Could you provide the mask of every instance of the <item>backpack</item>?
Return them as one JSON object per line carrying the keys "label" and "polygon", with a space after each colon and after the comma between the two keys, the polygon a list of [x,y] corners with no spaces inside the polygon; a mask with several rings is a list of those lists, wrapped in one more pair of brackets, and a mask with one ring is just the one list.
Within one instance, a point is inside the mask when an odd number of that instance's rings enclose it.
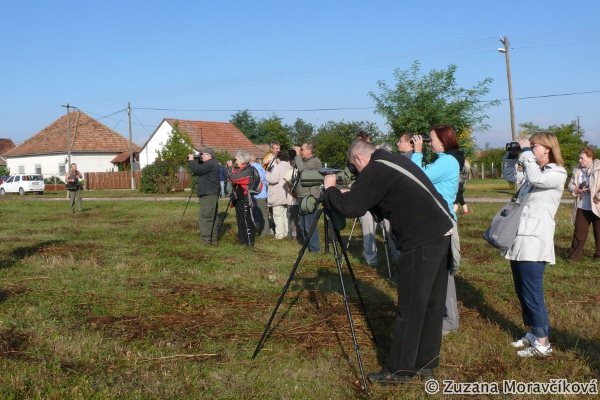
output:
{"label": "backpack", "polygon": [[250,179],[248,185],[248,190],[249,194],[254,195],[256,195],[261,193],[263,189],[263,183],[261,179],[260,174],[256,168],[252,166],[249,166],[250,170]]}

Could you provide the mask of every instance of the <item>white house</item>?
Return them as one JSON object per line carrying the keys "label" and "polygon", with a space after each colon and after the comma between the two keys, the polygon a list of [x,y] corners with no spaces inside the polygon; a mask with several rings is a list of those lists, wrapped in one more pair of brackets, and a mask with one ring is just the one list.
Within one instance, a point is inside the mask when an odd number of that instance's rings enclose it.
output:
{"label": "white house", "polygon": [[166,118],[160,124],[144,145],[139,156],[139,162],[141,168],[153,163],[157,157],[158,152],[163,149],[177,124],[179,131],[188,135],[195,150],[200,150],[204,148],[211,147],[217,152],[226,151],[233,157],[238,150],[243,150],[260,158],[266,153],[260,149],[249,140],[234,124],[226,122],[215,122],[199,121],[181,120]]}
{"label": "white house", "polygon": [[[77,111],[63,116],[19,146],[7,152],[3,156],[11,174],[24,173],[35,173],[42,174],[46,177],[55,176],[64,177],[68,168],[68,154],[70,149],[72,163],[77,163],[78,169],[82,172],[109,172],[119,170],[119,162],[123,162],[125,152],[129,155],[130,144],[127,139],[81,111]],[[132,142],[131,147],[134,155],[140,151],[140,147]],[[67,130],[67,118],[69,122],[70,130]],[[67,144],[67,135],[70,139]]]}

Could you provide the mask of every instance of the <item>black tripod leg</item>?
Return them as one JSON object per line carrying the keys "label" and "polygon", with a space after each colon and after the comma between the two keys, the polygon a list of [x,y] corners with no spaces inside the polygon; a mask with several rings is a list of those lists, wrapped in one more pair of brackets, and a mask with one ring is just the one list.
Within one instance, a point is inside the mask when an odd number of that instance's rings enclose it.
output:
{"label": "black tripod leg", "polygon": [[182,222],[184,217],[189,204],[192,196],[194,192],[192,190],[191,192],[187,202],[181,217],[180,222]]}
{"label": "black tripod leg", "polygon": [[308,246],[313,233],[317,226],[321,214],[323,210],[319,208],[312,225],[309,230],[308,235],[305,239],[290,273],[289,277],[284,287],[276,305],[266,325],[252,357],[253,360],[257,356],[265,341],[268,332],[276,314],[280,306],[299,265],[300,262]]}
{"label": "black tripod leg", "polygon": [[382,231],[382,235],[384,243],[384,247],[386,258],[387,267],[388,271],[388,275],[391,280],[392,276],[392,275],[390,263],[390,257],[389,244],[387,231],[385,227],[385,225],[382,220],[378,225],[379,225]]}
{"label": "black tripod leg", "polygon": [[340,245],[340,248],[343,255],[356,292],[369,329],[371,333],[372,339],[375,344],[377,344],[377,342],[374,331],[367,312],[365,304],[358,286],[357,281],[352,268],[346,251],[342,243],[343,243],[339,231],[333,228],[332,229],[335,238],[334,243],[336,239]]}
{"label": "black tripod leg", "polygon": [[[342,270],[342,263],[338,248],[338,243],[343,252],[343,245],[338,231],[337,235],[331,221],[329,224],[332,234],[331,236],[336,238],[332,241],[334,255],[338,272],[346,313],[349,324],[360,373],[364,389],[368,394],[368,386],[364,370],[364,367],[360,351],[360,347],[357,340],[348,298],[345,288],[344,280]],[[326,211],[326,219],[330,218]],[[336,242],[336,239],[340,239]],[[356,288],[356,281],[355,284],[355,289]],[[364,309],[364,303],[363,305],[363,311]],[[350,266],[348,262],[348,267]]]}

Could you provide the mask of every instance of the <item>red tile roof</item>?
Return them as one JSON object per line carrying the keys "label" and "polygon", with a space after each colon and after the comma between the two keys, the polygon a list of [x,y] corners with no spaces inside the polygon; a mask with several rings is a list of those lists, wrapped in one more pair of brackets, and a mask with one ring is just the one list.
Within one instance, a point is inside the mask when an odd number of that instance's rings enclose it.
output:
{"label": "red tile roof", "polygon": [[234,124],[226,122],[216,122],[198,121],[182,120],[167,118],[166,120],[172,127],[178,122],[179,129],[190,137],[194,148],[198,150],[208,147],[212,148],[216,151],[226,151],[233,157],[238,150],[244,150],[255,156],[260,157],[264,156],[264,151],[261,150],[248,139]]}
{"label": "red tile roof", "polygon": [[1,155],[12,149],[16,147],[16,146],[11,139],[0,138],[0,155]]}
{"label": "red tile roof", "polygon": [[[120,153],[129,150],[129,141],[124,137],[81,111],[71,112],[69,118],[71,144],[71,153],[93,152],[102,153]],[[18,156],[63,153],[67,153],[67,116],[64,115],[18,147],[9,151],[4,155],[9,157]],[[138,152],[142,149],[136,144],[132,144],[133,151]]]}

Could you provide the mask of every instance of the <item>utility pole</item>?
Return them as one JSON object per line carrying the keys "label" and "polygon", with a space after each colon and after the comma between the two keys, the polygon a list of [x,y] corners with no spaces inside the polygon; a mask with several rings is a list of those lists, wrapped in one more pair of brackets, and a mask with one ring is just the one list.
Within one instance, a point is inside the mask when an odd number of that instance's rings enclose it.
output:
{"label": "utility pole", "polygon": [[77,108],[73,106],[71,106],[68,102],[66,105],[62,105],[62,107],[65,107],[67,111],[66,110],[67,124],[67,137],[66,142],[67,146],[68,164],[66,168],[66,172],[70,169],[71,161],[71,148],[70,127],[70,108]]}
{"label": "utility pole", "polygon": [[513,97],[512,88],[511,70],[510,66],[509,45],[509,39],[505,36],[501,36],[500,40],[504,47],[498,49],[499,52],[504,53],[505,57],[507,77],[508,84],[509,102],[510,111],[511,125],[512,141],[516,141],[517,138],[515,122]]}
{"label": "utility pole", "polygon": [[128,120],[129,142],[129,157],[130,163],[131,185],[131,189],[135,191],[136,187],[134,175],[134,162],[133,151],[132,140],[131,109],[130,102],[128,102],[128,108],[127,106],[128,114]]}
{"label": "utility pole", "polygon": [[579,137],[580,134],[580,116],[576,116],[577,122],[577,133]]}

